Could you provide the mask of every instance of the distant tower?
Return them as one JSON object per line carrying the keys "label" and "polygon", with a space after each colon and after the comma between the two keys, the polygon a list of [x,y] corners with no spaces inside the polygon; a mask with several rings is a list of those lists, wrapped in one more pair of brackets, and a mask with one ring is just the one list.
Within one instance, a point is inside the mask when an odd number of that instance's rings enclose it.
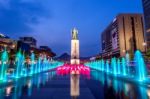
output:
{"label": "distant tower", "polygon": [[71,64],[80,64],[79,53],[79,45],[78,34],[78,30],[74,28],[71,32],[72,32],[72,36],[71,45]]}

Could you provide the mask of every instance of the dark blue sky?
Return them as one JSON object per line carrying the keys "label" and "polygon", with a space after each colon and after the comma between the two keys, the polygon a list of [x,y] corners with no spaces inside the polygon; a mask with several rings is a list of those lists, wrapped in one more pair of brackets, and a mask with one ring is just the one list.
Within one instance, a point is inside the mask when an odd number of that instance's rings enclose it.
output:
{"label": "dark blue sky", "polygon": [[142,13],[142,9],[141,0],[0,0],[0,32],[1,32],[11,37],[16,39],[21,36],[34,36],[38,41],[38,45],[47,45],[50,47],[59,55],[65,52],[71,53],[70,52],[70,44],[71,34],[70,32],[73,27],[76,27],[79,31],[80,44],[81,48],[80,51],[82,56],[89,56],[94,55],[100,52],[100,34],[108,25],[115,17],[117,14],[122,13]]}

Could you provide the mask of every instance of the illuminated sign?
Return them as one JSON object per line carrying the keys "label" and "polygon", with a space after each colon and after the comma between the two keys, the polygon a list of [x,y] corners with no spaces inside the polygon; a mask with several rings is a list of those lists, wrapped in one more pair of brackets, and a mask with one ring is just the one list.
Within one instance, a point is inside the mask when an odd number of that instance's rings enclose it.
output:
{"label": "illuminated sign", "polygon": [[114,50],[118,48],[117,33],[117,29],[115,28],[111,31],[112,39],[112,49]]}

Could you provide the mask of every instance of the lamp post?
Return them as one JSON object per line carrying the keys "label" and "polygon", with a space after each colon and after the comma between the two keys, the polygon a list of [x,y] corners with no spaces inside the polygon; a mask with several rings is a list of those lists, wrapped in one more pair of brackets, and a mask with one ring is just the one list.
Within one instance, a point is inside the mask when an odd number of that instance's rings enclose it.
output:
{"label": "lamp post", "polygon": [[146,54],[147,50],[147,43],[145,42],[144,41],[142,45],[144,46],[145,52]]}
{"label": "lamp post", "polygon": [[122,50],[123,54],[124,57],[126,54],[126,50],[124,50],[126,49]]}

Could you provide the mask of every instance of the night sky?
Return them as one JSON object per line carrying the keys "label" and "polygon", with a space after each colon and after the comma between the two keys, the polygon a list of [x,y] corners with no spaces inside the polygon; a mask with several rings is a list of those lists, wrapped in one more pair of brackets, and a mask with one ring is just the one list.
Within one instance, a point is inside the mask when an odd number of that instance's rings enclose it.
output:
{"label": "night sky", "polygon": [[80,52],[82,56],[89,56],[94,55],[100,52],[100,34],[108,25],[115,17],[117,14],[122,13],[142,13],[142,7],[141,0],[0,0],[0,32],[1,32],[12,38],[17,39],[21,36],[32,36],[36,38],[38,42],[38,46],[41,45],[48,45],[55,52],[59,55],[65,52],[71,53],[70,52],[70,45],[71,33],[70,33],[72,28],[75,27],[77,28],[79,32],[80,46]]}

